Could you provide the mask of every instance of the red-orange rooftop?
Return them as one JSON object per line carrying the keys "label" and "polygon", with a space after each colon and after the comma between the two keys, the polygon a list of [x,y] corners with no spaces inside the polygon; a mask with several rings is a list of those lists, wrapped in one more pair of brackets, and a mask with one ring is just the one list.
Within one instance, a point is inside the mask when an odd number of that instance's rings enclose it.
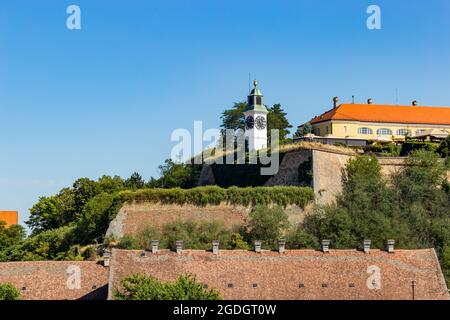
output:
{"label": "red-orange rooftop", "polygon": [[322,114],[312,119],[309,123],[313,124],[331,120],[342,120],[367,122],[390,123],[425,124],[436,125],[450,125],[450,107],[409,106],[386,105],[372,104],[342,104],[337,107]]}

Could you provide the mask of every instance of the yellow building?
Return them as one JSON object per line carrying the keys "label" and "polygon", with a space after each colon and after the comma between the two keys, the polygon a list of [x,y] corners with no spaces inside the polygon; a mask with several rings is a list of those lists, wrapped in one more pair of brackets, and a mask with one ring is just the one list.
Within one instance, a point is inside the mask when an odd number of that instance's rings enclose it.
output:
{"label": "yellow building", "polygon": [[372,141],[404,141],[406,136],[413,137],[422,137],[431,133],[440,138],[444,138],[450,134],[450,108],[444,107],[437,107],[417,106],[415,100],[411,106],[382,105],[372,104],[370,98],[367,104],[342,104],[337,107],[337,98],[334,98],[335,107],[310,121],[312,128],[312,138],[327,143],[343,142],[352,145],[364,145]]}
{"label": "yellow building", "polygon": [[4,221],[6,223],[6,227],[8,227],[12,225],[18,224],[18,212],[16,211],[0,211],[0,221]]}

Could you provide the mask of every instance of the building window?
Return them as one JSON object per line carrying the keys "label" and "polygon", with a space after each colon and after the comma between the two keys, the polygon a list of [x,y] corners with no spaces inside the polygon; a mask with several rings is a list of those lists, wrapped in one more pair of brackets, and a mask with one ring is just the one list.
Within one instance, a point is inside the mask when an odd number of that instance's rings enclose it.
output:
{"label": "building window", "polygon": [[409,136],[411,132],[409,131],[411,130],[405,129],[398,129],[397,131],[397,135],[400,136]]}
{"label": "building window", "polygon": [[317,128],[316,131],[316,135],[319,136],[320,136],[320,128]]}
{"label": "building window", "polygon": [[425,129],[419,129],[417,130],[416,131],[416,135],[419,135],[424,133],[425,131]]}
{"label": "building window", "polygon": [[381,128],[377,130],[377,135],[392,135],[392,131],[390,129],[386,128]]}
{"label": "building window", "polygon": [[326,127],[326,133],[328,134],[329,133],[329,129],[327,125]]}
{"label": "building window", "polygon": [[344,126],[344,134],[347,135],[347,126]]}
{"label": "building window", "polygon": [[358,134],[367,135],[369,135],[373,133],[372,129],[365,127],[361,127],[363,128],[358,128]]}

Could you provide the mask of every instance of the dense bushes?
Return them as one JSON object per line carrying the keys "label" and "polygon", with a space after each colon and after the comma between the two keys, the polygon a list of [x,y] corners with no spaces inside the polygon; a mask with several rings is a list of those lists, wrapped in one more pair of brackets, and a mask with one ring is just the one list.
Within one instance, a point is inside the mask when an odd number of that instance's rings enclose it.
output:
{"label": "dense bushes", "polygon": [[213,289],[206,289],[202,284],[197,282],[195,276],[189,275],[181,276],[174,282],[162,282],[155,278],[140,274],[136,274],[125,278],[121,281],[122,288],[114,291],[114,298],[117,300],[220,300],[221,298],[220,293]]}
{"label": "dense bushes", "polygon": [[439,146],[439,143],[430,142],[424,141],[419,141],[411,140],[404,143],[403,142],[402,148],[400,154],[400,156],[408,156],[411,152],[419,150],[424,150],[434,152],[436,152]]}
{"label": "dense bushes", "polygon": [[12,285],[8,283],[0,283],[0,300],[19,300],[21,295],[19,290]]}
{"label": "dense bushes", "polygon": [[251,205],[262,204],[270,204],[272,203],[284,206],[291,204],[296,204],[303,207],[310,201],[314,199],[314,193],[312,189],[307,187],[291,187],[287,186],[243,188],[233,187],[226,189],[215,186],[209,186],[205,187],[199,187],[191,189],[146,189],[133,192],[127,191],[119,193],[119,198],[125,201],[148,202],[160,202],[166,204],[192,204],[196,205],[219,204],[223,202],[231,204]]}

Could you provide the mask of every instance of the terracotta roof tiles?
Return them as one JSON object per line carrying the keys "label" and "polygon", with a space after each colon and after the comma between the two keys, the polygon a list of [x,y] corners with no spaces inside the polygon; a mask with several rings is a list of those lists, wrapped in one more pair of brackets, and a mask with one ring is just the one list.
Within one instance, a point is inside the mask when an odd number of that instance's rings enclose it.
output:
{"label": "terracotta roof tiles", "polygon": [[446,107],[411,106],[377,105],[378,104],[342,104],[334,109],[328,111],[314,118],[309,122],[312,124],[318,123],[330,120],[342,120],[368,122],[393,123],[423,124],[440,125],[450,125],[450,108]]}

